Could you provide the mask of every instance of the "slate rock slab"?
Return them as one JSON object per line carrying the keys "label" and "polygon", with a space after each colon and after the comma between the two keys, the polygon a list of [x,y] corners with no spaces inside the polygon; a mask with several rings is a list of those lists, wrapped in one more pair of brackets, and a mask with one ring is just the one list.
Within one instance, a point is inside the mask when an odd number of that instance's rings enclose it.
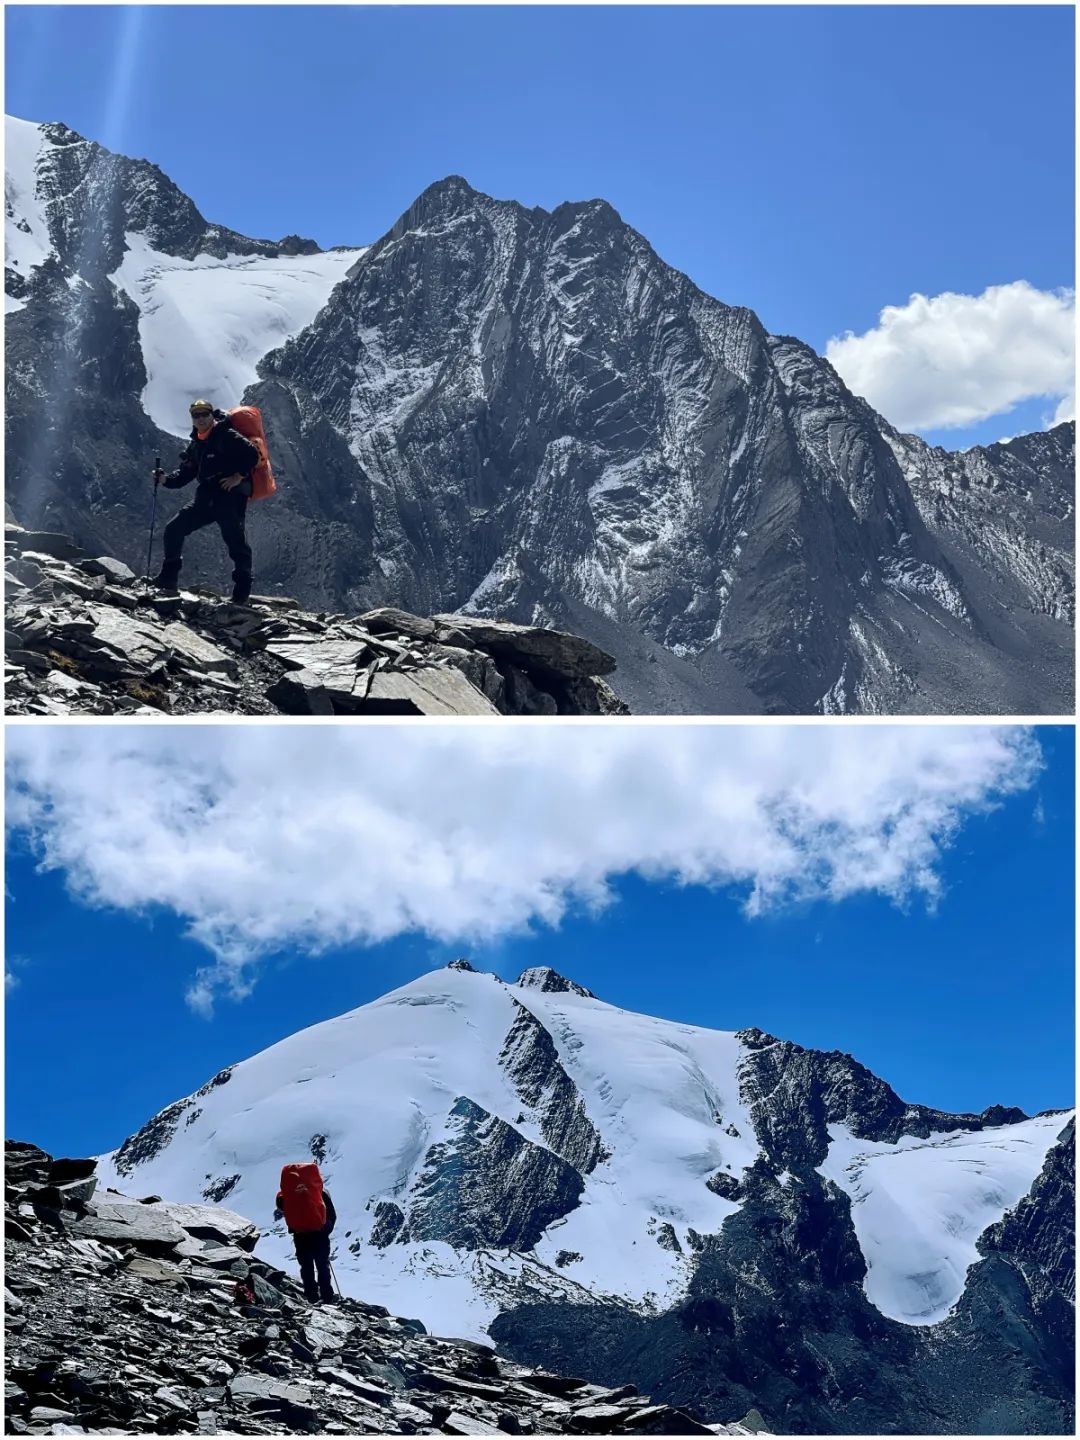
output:
{"label": "slate rock slab", "polygon": [[425,640],[433,637],[437,628],[434,620],[414,615],[403,610],[392,607],[383,607],[378,609],[366,612],[357,617],[358,623],[375,635],[385,635],[404,636],[411,639]]}
{"label": "slate rock slab", "polygon": [[178,657],[194,668],[210,672],[235,673],[237,666],[235,658],[227,654],[180,621],[175,621],[163,627],[162,638]]}
{"label": "slate rock slab", "polygon": [[616,669],[615,659],[595,645],[581,638],[543,627],[528,626],[458,614],[443,614],[433,617],[437,623],[457,630],[491,653],[527,667],[538,667],[562,677],[579,678],[608,675]]}
{"label": "slate rock slab", "polygon": [[499,715],[494,705],[457,670],[431,668],[407,673],[383,670],[373,676],[363,707],[364,713],[435,715]]}

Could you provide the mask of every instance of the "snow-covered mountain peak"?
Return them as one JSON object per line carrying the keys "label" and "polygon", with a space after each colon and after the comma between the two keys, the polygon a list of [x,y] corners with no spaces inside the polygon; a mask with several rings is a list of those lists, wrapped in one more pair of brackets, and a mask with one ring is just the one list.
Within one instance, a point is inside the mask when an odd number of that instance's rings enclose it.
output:
{"label": "snow-covered mountain peak", "polygon": [[598,998],[590,990],[563,976],[550,967],[542,966],[528,968],[521,972],[514,984],[518,987],[552,993],[571,993],[590,999]]}
{"label": "snow-covered mountain peak", "polygon": [[[772,1214],[802,1213],[812,1231],[816,1206],[835,1206],[843,1193],[864,1206],[875,1228],[852,1230],[844,1243],[857,1279],[874,1267],[866,1298],[910,1326],[931,1322],[963,1292],[972,1243],[1029,1189],[1062,1127],[1061,1117],[1023,1129],[1004,1111],[995,1130],[983,1119],[910,1108],[848,1056],[806,1051],[757,1031],[723,1032],[640,1014],[605,1003],[548,965],[529,967],[512,985],[459,959],[221,1071],[191,1095],[164,1108],[101,1163],[103,1183],[231,1205],[268,1229],[268,1247],[287,1263],[289,1238],[271,1216],[281,1164],[312,1156],[321,1167],[339,1214],[334,1263],[346,1292],[406,1308],[439,1333],[483,1337],[497,1314],[529,1301],[613,1304],[647,1315],[684,1302],[706,1257],[740,1245]],[[926,1318],[891,1301],[906,1285],[905,1247],[881,1241],[878,1221],[903,1195],[915,1167],[928,1168],[941,1204],[923,1216],[919,1271],[941,1252],[937,1305]],[[968,1215],[962,1250],[946,1243],[956,1205]],[[973,1165],[994,1184],[967,1183]],[[834,1222],[851,1227],[843,1206]]]}

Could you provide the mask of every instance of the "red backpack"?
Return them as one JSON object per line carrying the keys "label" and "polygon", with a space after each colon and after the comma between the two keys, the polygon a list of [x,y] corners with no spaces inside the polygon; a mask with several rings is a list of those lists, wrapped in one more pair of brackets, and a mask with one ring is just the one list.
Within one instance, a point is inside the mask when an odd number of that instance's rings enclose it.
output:
{"label": "red backpack", "polygon": [[260,460],[251,473],[252,485],[252,500],[270,497],[277,489],[269,458],[260,410],[255,406],[240,406],[227,411],[228,419],[232,427],[255,444],[260,453]]}
{"label": "red backpack", "polygon": [[318,1167],[314,1162],[288,1164],[282,1168],[278,1203],[290,1232],[313,1232],[322,1230],[327,1220],[326,1206],[323,1197],[323,1181]]}

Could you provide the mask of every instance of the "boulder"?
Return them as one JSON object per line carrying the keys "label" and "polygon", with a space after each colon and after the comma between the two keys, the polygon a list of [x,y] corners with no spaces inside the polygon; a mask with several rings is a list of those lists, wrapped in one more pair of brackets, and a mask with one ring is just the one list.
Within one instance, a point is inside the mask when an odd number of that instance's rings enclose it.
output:
{"label": "boulder", "polygon": [[15,525],[5,525],[5,539],[13,541],[20,552],[39,552],[64,561],[76,560],[84,556],[85,552],[68,537],[62,534],[32,530],[25,530]]}
{"label": "boulder", "polygon": [[153,1207],[192,1236],[222,1245],[237,1247],[243,1252],[253,1252],[261,1234],[260,1229],[246,1218],[224,1207],[160,1202]]}
{"label": "boulder", "polygon": [[87,1215],[72,1222],[71,1229],[76,1234],[109,1242],[127,1244],[140,1248],[151,1248],[157,1251],[168,1251],[187,1237],[184,1229],[166,1214],[155,1208],[95,1201]]}
{"label": "boulder", "polygon": [[109,583],[119,586],[131,585],[136,579],[135,572],[123,562],[110,557],[98,557],[78,562],[78,568],[86,574],[104,576]]}
{"label": "boulder", "polygon": [[437,623],[460,632],[491,654],[530,669],[539,669],[560,677],[573,678],[608,675],[616,669],[615,658],[584,639],[544,627],[528,626],[458,614],[442,614],[434,617]]}
{"label": "boulder", "polygon": [[313,670],[302,669],[285,672],[267,691],[267,697],[282,713],[297,715],[333,715],[335,710],[319,673]]}
{"label": "boulder", "polygon": [[162,639],[184,663],[198,670],[234,674],[237,668],[235,659],[198,634],[183,622],[175,621],[163,627]]}
{"label": "boulder", "polygon": [[384,635],[403,636],[410,639],[425,640],[432,638],[435,634],[436,624],[432,619],[420,617],[393,607],[384,607],[360,614],[357,618],[358,623],[374,635]]}
{"label": "boulder", "polygon": [[93,623],[90,641],[133,669],[147,669],[167,656],[168,650],[162,630],[129,616],[113,607],[105,605],[88,606]]}

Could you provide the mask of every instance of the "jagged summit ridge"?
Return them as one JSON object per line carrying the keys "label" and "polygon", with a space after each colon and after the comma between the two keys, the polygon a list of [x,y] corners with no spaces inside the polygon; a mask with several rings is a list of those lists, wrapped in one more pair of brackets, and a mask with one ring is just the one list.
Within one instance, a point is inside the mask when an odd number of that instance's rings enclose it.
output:
{"label": "jagged summit ridge", "polygon": [[528,968],[522,972],[514,983],[521,988],[539,990],[546,993],[570,993],[591,999],[597,998],[591,991],[575,982],[564,977],[550,967],[542,966]]}

